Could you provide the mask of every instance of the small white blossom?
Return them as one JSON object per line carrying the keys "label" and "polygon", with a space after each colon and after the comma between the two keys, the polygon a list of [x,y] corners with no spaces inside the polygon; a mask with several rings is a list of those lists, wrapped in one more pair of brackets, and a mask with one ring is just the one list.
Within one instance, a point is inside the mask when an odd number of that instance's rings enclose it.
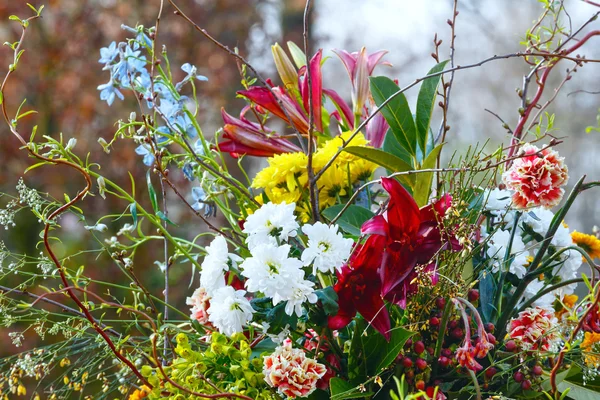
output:
{"label": "small white blossom", "polygon": [[225,281],[224,274],[229,268],[227,263],[228,261],[228,249],[226,239],[218,234],[206,249],[207,253],[201,265],[202,269],[200,273],[200,286],[204,288],[211,297],[213,292],[225,286]]}
{"label": "small white blossom", "polygon": [[214,292],[211,300],[211,304],[207,311],[209,315],[208,320],[222,333],[230,337],[235,333],[243,331],[243,326],[252,320],[254,312],[250,303],[245,297],[246,292],[243,290],[236,291],[232,286],[224,286]]}
{"label": "small white blossom", "polygon": [[104,232],[108,229],[107,225],[103,224],[95,224],[97,225],[89,226],[85,226],[83,227],[87,230],[100,232]]}
{"label": "small white blossom", "polygon": [[127,223],[117,232],[117,236],[119,236],[133,232],[133,231],[135,228],[135,226],[131,224]]}
{"label": "small white blossom", "polygon": [[[492,265],[492,271],[495,272],[499,271],[503,266],[504,260],[508,246],[510,242],[511,232],[498,229],[489,238],[488,243],[487,256],[494,261]],[[528,259],[529,253],[526,249],[519,232],[516,232],[513,239],[510,251],[510,255],[514,257],[509,267],[509,272],[513,273],[519,278],[523,278],[527,270]]]}
{"label": "small white blossom", "polygon": [[269,202],[256,211],[245,220],[243,232],[248,235],[246,241],[251,250],[258,245],[266,243],[279,244],[288,240],[289,237],[296,237],[299,226],[294,215],[295,203],[288,204],[284,203],[276,204]]}
{"label": "small white blossom", "polygon": [[303,313],[302,305],[306,302],[313,304],[317,302],[318,298],[314,291],[314,283],[307,280],[301,280],[292,284],[291,297],[286,301],[285,310],[286,314],[291,316],[295,312],[298,317],[301,317]]}
{"label": "small white blossom", "polygon": [[271,244],[264,244],[254,248],[251,252],[253,256],[246,259],[240,266],[242,275],[247,278],[245,285],[248,291],[253,292],[261,292],[267,297],[271,297],[274,305],[282,301],[290,300],[293,296],[293,283],[304,279],[304,273],[302,269],[302,262],[297,259],[288,257],[290,249],[290,245],[285,245],[277,247]]}
{"label": "small white blossom", "polygon": [[332,272],[336,269],[340,269],[349,256],[353,245],[353,240],[344,238],[342,234],[338,232],[338,225],[329,226],[321,222],[317,222],[313,225],[304,225],[301,230],[308,236],[308,246],[303,252],[301,258],[305,266],[313,263],[313,275],[317,270],[323,272]]}

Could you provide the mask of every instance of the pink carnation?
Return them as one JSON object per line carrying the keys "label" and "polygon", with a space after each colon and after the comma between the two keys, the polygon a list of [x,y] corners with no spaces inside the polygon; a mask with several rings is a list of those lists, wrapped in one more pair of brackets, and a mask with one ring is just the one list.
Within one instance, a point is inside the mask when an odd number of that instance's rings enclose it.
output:
{"label": "pink carnation", "polygon": [[549,149],[542,150],[530,144],[526,144],[521,148],[520,158],[515,159],[511,167],[503,175],[503,180],[508,189],[513,190],[513,205],[518,208],[536,207],[540,206],[551,208],[559,203],[564,193],[562,187],[568,182],[568,170],[564,162],[564,158],[559,156],[556,151]]}
{"label": "pink carnation", "polygon": [[270,356],[265,357],[263,373],[267,384],[274,388],[278,389],[279,393],[290,398],[305,397],[311,394],[316,388],[317,382],[326,372],[325,366],[306,356],[303,350],[292,348],[292,340],[286,339],[282,346],[278,346]]}
{"label": "pink carnation", "polygon": [[555,331],[553,331],[553,327],[558,323],[553,313],[541,307],[528,308],[519,314],[518,318],[512,319],[509,325],[509,337],[514,340],[525,350],[540,350],[548,351],[557,336]]}
{"label": "pink carnation", "polygon": [[210,298],[208,294],[204,288],[200,287],[201,288],[196,289],[192,295],[186,299],[186,304],[193,306],[190,310],[191,313],[190,317],[198,322],[203,325],[211,325],[208,319],[209,316],[207,311],[210,306]]}

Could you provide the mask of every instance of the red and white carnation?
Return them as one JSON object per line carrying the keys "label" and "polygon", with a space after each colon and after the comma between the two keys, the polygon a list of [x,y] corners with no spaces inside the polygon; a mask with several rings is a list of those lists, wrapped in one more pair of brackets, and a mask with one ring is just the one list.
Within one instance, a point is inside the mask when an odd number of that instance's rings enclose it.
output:
{"label": "red and white carnation", "polygon": [[557,338],[557,334],[555,328],[558,322],[553,312],[541,307],[529,308],[519,313],[518,318],[512,319],[509,325],[508,333],[511,338],[525,350],[541,350],[548,351]]}
{"label": "red and white carnation", "polygon": [[195,290],[191,297],[186,298],[186,304],[192,306],[190,310],[190,317],[193,319],[198,321],[201,325],[205,325],[210,324],[209,319],[208,321],[209,316],[207,311],[210,306],[210,297],[207,292],[203,287],[199,287],[199,288]]}
{"label": "red and white carnation", "polygon": [[308,396],[316,389],[318,380],[325,375],[327,371],[325,366],[310,358],[307,358],[304,351],[300,349],[292,349],[292,340],[286,339],[282,345],[277,347],[273,353],[269,356],[265,357],[263,373],[265,376],[265,380],[269,386],[277,389],[279,393],[289,398],[304,397]]}
{"label": "red and white carnation", "polygon": [[525,144],[521,150],[521,157],[514,160],[513,164],[503,175],[503,181],[507,187],[513,191],[513,205],[517,208],[540,207],[551,208],[559,203],[564,193],[562,187],[568,182],[568,170],[563,157],[560,157],[556,151],[549,149],[541,150],[532,144]]}

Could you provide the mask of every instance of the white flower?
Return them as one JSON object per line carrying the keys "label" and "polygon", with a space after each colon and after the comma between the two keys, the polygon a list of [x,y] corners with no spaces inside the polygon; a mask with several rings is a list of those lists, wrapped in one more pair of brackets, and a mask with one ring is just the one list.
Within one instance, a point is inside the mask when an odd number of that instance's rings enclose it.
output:
{"label": "white flower", "polygon": [[204,288],[211,297],[213,292],[225,286],[224,272],[228,270],[228,250],[227,243],[224,237],[219,235],[215,237],[211,243],[206,249],[207,253],[201,265],[202,269],[200,273],[200,286]]}
{"label": "white flower", "polygon": [[91,226],[84,226],[85,229],[91,231],[91,230],[100,232],[104,232],[108,229],[107,225],[103,224],[98,224]]}
{"label": "white flower", "polygon": [[208,320],[223,334],[230,336],[235,333],[243,331],[243,326],[252,320],[254,312],[250,303],[245,297],[246,292],[243,290],[236,291],[232,286],[225,286],[218,289],[214,292],[210,302],[210,306],[207,311],[209,315]]}
{"label": "white flower", "polygon": [[276,204],[269,202],[256,211],[245,220],[243,232],[249,235],[246,240],[250,250],[258,245],[266,243],[279,244],[288,240],[289,237],[295,237],[299,226],[294,215],[295,203],[288,204],[284,203]]}
{"label": "white flower", "polygon": [[338,232],[338,225],[329,226],[321,222],[317,222],[313,225],[303,225],[302,230],[308,237],[308,246],[303,252],[301,258],[305,266],[313,262],[313,275],[317,270],[323,272],[333,272],[334,269],[339,269],[348,258],[352,249],[353,244],[353,240],[344,238],[342,234]]}
{"label": "white flower", "polygon": [[302,269],[302,262],[294,258],[288,258],[290,248],[289,244],[277,247],[271,244],[264,244],[251,249],[252,257],[248,258],[240,265],[241,273],[247,279],[245,285],[249,292],[261,292],[267,297],[271,297],[274,305],[282,301],[290,300],[293,296],[293,283],[304,279],[304,273]]}
{"label": "white flower", "polygon": [[291,297],[287,301],[285,307],[285,311],[287,315],[291,315],[295,312],[298,317],[301,317],[303,312],[302,308],[302,304],[308,301],[308,302],[313,304],[317,302],[318,298],[314,291],[314,283],[307,280],[300,280],[302,281],[292,283],[292,288]]}
{"label": "white flower", "polygon": [[543,236],[546,234],[554,217],[554,213],[551,211],[544,208],[535,208],[524,212],[521,217],[520,221],[524,224],[528,226],[535,232]]}
{"label": "white flower", "polygon": [[[510,231],[502,230],[498,229],[490,236],[488,242],[487,256],[491,259],[495,260],[492,265],[492,272],[498,272],[503,264],[507,249],[510,241],[511,233]],[[514,257],[509,267],[509,272],[513,273],[519,278],[523,278],[527,271],[528,257],[529,253],[526,249],[519,232],[514,235],[510,251],[510,255]]]}
{"label": "white flower", "polygon": [[494,222],[503,222],[509,226],[513,223],[515,215],[515,211],[510,209],[512,202],[512,195],[510,191],[496,188],[492,190],[487,190],[483,193],[484,205],[484,209],[490,212],[494,217]]}
{"label": "white flower", "polygon": [[[531,298],[539,293],[543,290],[546,285],[544,281],[537,279],[527,285],[522,301],[523,302]],[[556,298],[556,291],[553,291],[542,296],[532,303],[531,307],[535,307],[537,306],[548,309],[553,309],[553,304]]]}

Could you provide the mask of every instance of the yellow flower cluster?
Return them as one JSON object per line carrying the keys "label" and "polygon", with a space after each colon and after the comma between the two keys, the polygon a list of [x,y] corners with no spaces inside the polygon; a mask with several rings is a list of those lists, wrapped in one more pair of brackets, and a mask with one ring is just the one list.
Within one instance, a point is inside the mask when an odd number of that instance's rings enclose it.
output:
{"label": "yellow flower cluster", "polygon": [[594,235],[586,234],[574,231],[570,234],[572,239],[575,244],[585,250],[592,259],[600,258],[600,239]]}
{"label": "yellow flower cluster", "polygon": [[140,389],[135,390],[128,398],[128,400],[140,400],[147,397],[151,390],[148,386],[144,385],[140,387]]}
{"label": "yellow flower cluster", "polygon": [[600,355],[598,352],[600,349],[598,345],[600,342],[600,333],[590,332],[585,332],[585,335],[580,347],[581,347],[584,358],[585,363],[590,367],[596,368],[600,368]]}
{"label": "yellow flower cluster", "polygon": [[[303,222],[307,222],[310,218],[310,212],[308,186],[308,156],[301,152],[276,155],[268,159],[269,165],[258,173],[252,183],[252,188],[263,189],[266,196],[270,201],[277,204],[284,202],[297,204],[296,212]],[[370,179],[377,165],[346,152],[342,152],[320,178],[317,183],[319,194],[319,205],[321,209],[337,204],[340,198],[351,194],[353,186],[359,182]],[[343,145],[350,146],[368,146],[368,142],[362,133],[359,133],[347,143],[354,132],[348,131],[324,143],[313,153],[313,169],[316,175],[329,162]],[[257,196],[257,201],[262,204],[263,196]]]}

